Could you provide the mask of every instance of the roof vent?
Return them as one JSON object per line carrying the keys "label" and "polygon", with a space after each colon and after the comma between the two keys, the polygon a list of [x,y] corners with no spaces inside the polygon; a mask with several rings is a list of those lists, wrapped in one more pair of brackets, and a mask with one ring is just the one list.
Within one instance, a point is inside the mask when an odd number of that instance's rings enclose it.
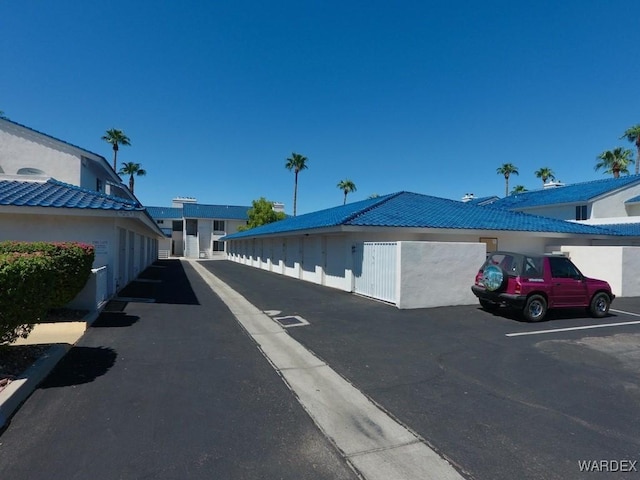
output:
{"label": "roof vent", "polygon": [[465,193],[465,194],[462,198],[462,202],[468,202],[474,199],[475,198],[474,193]]}
{"label": "roof vent", "polygon": [[554,188],[559,187],[565,186],[565,184],[559,181],[556,181],[552,180],[544,184],[543,188],[546,189]]}

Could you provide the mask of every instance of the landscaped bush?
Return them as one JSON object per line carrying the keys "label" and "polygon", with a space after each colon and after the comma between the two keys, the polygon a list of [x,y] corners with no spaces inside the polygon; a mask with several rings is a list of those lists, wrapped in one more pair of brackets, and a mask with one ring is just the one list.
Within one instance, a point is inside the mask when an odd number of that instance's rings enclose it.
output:
{"label": "landscaped bush", "polygon": [[94,246],[74,243],[16,242],[0,242],[0,344],[9,342],[21,336],[26,337],[31,329],[31,324],[36,323],[49,309],[63,306],[73,299],[83,288],[90,274],[94,256]]}
{"label": "landscaped bush", "polygon": [[40,253],[27,254],[23,253],[10,253],[8,254],[0,254],[0,344],[10,342],[19,337],[26,337],[31,330],[33,324],[45,314],[51,302],[51,293],[55,279],[53,272],[53,259]]}
{"label": "landscaped bush", "polygon": [[94,249],[93,245],[71,242],[57,242],[53,243],[43,242],[0,242],[0,253],[35,253],[39,252],[50,257],[54,260],[53,268],[58,277],[53,287],[51,308],[62,307],[75,298],[85,285],[89,277],[94,259]]}

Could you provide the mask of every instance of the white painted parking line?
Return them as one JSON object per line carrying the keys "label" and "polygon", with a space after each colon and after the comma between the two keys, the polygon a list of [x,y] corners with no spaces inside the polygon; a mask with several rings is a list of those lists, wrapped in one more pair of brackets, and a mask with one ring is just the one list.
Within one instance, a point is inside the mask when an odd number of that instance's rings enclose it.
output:
{"label": "white painted parking line", "polygon": [[640,321],[631,321],[629,322],[624,322],[604,324],[599,324],[582,326],[576,327],[560,328],[556,329],[540,330],[527,332],[510,333],[504,335],[510,337],[533,335],[561,332],[592,329],[623,326],[640,324]]}
{"label": "white painted parking line", "polygon": [[633,316],[640,317],[640,314],[624,311],[620,310],[610,309],[611,312],[619,313]]}

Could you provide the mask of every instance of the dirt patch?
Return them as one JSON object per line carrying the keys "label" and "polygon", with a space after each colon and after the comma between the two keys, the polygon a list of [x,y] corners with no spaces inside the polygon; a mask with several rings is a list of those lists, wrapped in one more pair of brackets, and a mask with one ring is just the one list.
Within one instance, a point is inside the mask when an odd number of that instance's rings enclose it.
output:
{"label": "dirt patch", "polygon": [[0,346],[0,391],[2,391],[11,381],[15,379],[25,371],[49,349],[51,345],[21,345],[19,346]]}
{"label": "dirt patch", "polygon": [[[0,345],[0,392],[13,380],[17,378],[32,365],[37,360],[46,353],[51,345]],[[60,322],[81,321],[88,312],[87,310],[79,310],[63,308],[48,310],[46,317],[42,318],[40,323],[53,323]]]}

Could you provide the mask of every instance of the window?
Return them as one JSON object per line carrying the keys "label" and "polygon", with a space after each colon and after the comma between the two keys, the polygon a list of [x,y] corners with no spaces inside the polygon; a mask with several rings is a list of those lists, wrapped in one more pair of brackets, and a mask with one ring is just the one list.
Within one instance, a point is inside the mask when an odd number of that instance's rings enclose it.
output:
{"label": "window", "polygon": [[164,224],[164,220],[158,220],[155,222],[159,225],[160,225]]}
{"label": "window", "polygon": [[18,170],[17,173],[19,175],[44,175],[45,173],[46,172],[36,168],[26,167]]}
{"label": "window", "polygon": [[187,219],[186,222],[186,234],[189,235],[196,236],[197,234],[197,228],[198,226],[197,219]]}
{"label": "window", "polygon": [[549,257],[549,262],[553,279],[554,278],[581,278],[581,274],[569,259],[565,257]]}
{"label": "window", "polygon": [[576,213],[575,220],[586,220],[588,219],[587,214],[587,205],[578,205],[580,206],[576,206]]}
{"label": "window", "polygon": [[96,181],[96,191],[101,192],[103,191],[103,184],[101,179],[97,178]]}
{"label": "window", "polygon": [[213,251],[224,251],[224,242],[216,241],[214,241],[213,244]]}
{"label": "window", "polygon": [[183,224],[182,220],[177,220],[179,221],[173,221],[172,224],[172,231],[177,232],[182,232],[183,228]]}
{"label": "window", "polygon": [[223,220],[214,220],[213,223],[213,230],[217,232],[225,232],[225,221]]}

